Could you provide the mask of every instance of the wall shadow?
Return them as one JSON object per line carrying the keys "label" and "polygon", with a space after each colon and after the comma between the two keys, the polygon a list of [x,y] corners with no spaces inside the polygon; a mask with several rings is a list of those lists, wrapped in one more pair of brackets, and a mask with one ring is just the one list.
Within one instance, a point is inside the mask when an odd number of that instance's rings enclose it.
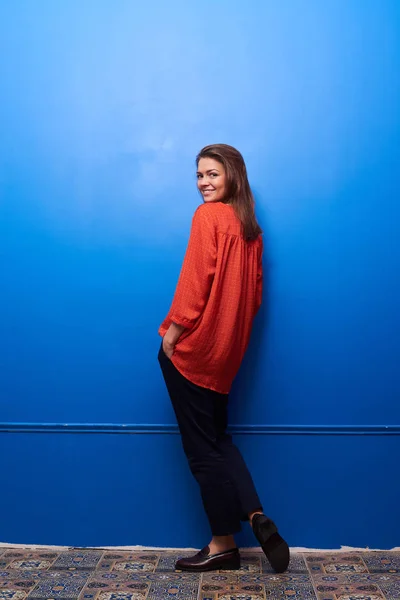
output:
{"label": "wall shadow", "polygon": [[258,313],[255,318],[249,345],[238,374],[234,382],[230,396],[230,405],[229,409],[230,415],[229,424],[252,424],[248,421],[247,408],[257,402],[255,384],[266,363],[266,354],[268,350],[267,340],[270,315],[270,291],[271,253],[267,219],[268,215],[267,208],[258,202],[258,195],[254,193],[257,209],[257,217],[263,232],[264,251],[263,256],[263,295],[262,304]]}
{"label": "wall shadow", "polygon": [[[261,373],[265,374],[266,356],[268,349],[267,339],[270,320],[270,288],[271,258],[270,239],[268,225],[268,214],[267,207],[260,202],[258,195],[253,191],[256,202],[256,209],[258,221],[263,231],[263,242],[264,246],[263,257],[263,295],[262,304],[258,313],[255,317],[250,342],[239,372],[234,382],[230,396],[229,409],[229,425],[255,425],[253,408],[260,402],[259,394],[260,386],[255,384]],[[258,545],[250,528],[244,524],[243,530],[237,537],[238,545],[244,547]],[[238,445],[248,465],[250,472],[253,472],[254,460],[248,455],[242,444],[236,435],[234,440]],[[258,487],[256,479],[255,481],[256,487]]]}

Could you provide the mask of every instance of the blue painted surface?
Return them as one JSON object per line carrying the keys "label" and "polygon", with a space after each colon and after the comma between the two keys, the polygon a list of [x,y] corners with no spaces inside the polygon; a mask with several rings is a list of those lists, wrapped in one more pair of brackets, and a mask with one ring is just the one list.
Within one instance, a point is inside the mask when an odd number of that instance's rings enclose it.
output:
{"label": "blue painted surface", "polygon": [[[2,494],[2,539],[6,542],[76,545],[133,545],[140,544],[163,547],[197,547],[206,542],[209,531],[195,483],[188,473],[178,435],[94,435],[62,435],[49,433],[45,435],[24,434],[8,435],[2,440],[9,479],[2,478],[2,490],[7,489],[7,494]],[[394,490],[395,482],[387,475],[397,473],[399,437],[358,438],[329,436],[320,438],[293,436],[237,436],[237,442],[252,468],[253,479],[262,493],[265,508],[277,522],[291,546],[298,546],[338,548],[342,545],[378,547],[393,547],[398,544],[398,498]],[[255,541],[247,523],[237,541],[242,545],[255,546]]]}
{"label": "blue painted surface", "polygon": [[[195,487],[182,460],[177,435],[65,435],[28,432],[29,424],[154,424],[173,425],[174,419],[157,365],[158,326],[168,310],[179,271],[193,213],[200,201],[195,188],[194,157],[203,145],[219,141],[236,145],[244,154],[266,240],[266,292],[248,353],[232,392],[231,421],[240,428],[283,426],[282,435],[238,435],[261,490],[292,545],[331,547],[347,544],[389,547],[399,543],[400,525],[394,510],[400,500],[398,477],[399,436],[313,436],[313,427],[348,427],[354,431],[400,424],[399,209],[400,171],[400,6],[396,0],[274,2],[205,1],[202,5],[179,2],[42,2],[0,3],[0,288],[0,424],[21,423],[21,433],[0,433],[0,468],[8,492],[0,495],[3,541],[24,543],[200,545],[207,540]],[[293,437],[285,427],[295,426],[312,434]],[[141,517],[157,513],[167,524],[160,534],[159,521]],[[379,514],[379,529],[365,526]]]}

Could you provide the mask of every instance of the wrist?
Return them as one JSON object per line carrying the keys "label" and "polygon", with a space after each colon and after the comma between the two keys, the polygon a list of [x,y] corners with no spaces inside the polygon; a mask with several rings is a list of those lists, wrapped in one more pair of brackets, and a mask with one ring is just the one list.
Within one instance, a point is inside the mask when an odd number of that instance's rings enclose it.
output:
{"label": "wrist", "polygon": [[163,338],[163,342],[166,346],[170,346],[172,347],[176,344],[175,343],[168,334],[168,331]]}
{"label": "wrist", "polygon": [[169,346],[174,347],[183,332],[185,328],[182,326],[172,323],[169,328],[165,334],[164,339],[166,340],[166,344],[171,345]]}

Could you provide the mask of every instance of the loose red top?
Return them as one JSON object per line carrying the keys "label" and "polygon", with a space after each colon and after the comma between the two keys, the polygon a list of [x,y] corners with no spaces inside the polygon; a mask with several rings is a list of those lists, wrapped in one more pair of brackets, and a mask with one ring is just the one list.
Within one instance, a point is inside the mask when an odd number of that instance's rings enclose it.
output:
{"label": "loose red top", "polygon": [[194,214],[189,242],[171,308],[159,331],[160,335],[164,336],[172,322],[186,327],[175,347],[171,360],[181,374],[195,384],[225,394],[229,393],[234,378],[239,368],[249,341],[253,319],[261,303],[262,293],[262,236],[251,242],[243,240],[240,222],[231,206],[220,202],[210,202],[200,206]]}

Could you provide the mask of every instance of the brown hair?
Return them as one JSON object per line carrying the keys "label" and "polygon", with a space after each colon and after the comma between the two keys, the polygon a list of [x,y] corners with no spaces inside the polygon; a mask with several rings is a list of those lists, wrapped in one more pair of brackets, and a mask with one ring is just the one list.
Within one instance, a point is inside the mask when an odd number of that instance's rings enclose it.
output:
{"label": "brown hair", "polygon": [[215,144],[204,147],[200,152],[196,158],[197,167],[201,158],[211,158],[222,164],[225,170],[227,181],[227,191],[225,199],[221,201],[225,203],[230,203],[233,207],[238,218],[242,224],[242,231],[244,239],[247,241],[255,240],[262,232],[256,218],[254,207],[255,201],[249,185],[245,163],[243,158],[239,151],[233,147],[225,144]]}

